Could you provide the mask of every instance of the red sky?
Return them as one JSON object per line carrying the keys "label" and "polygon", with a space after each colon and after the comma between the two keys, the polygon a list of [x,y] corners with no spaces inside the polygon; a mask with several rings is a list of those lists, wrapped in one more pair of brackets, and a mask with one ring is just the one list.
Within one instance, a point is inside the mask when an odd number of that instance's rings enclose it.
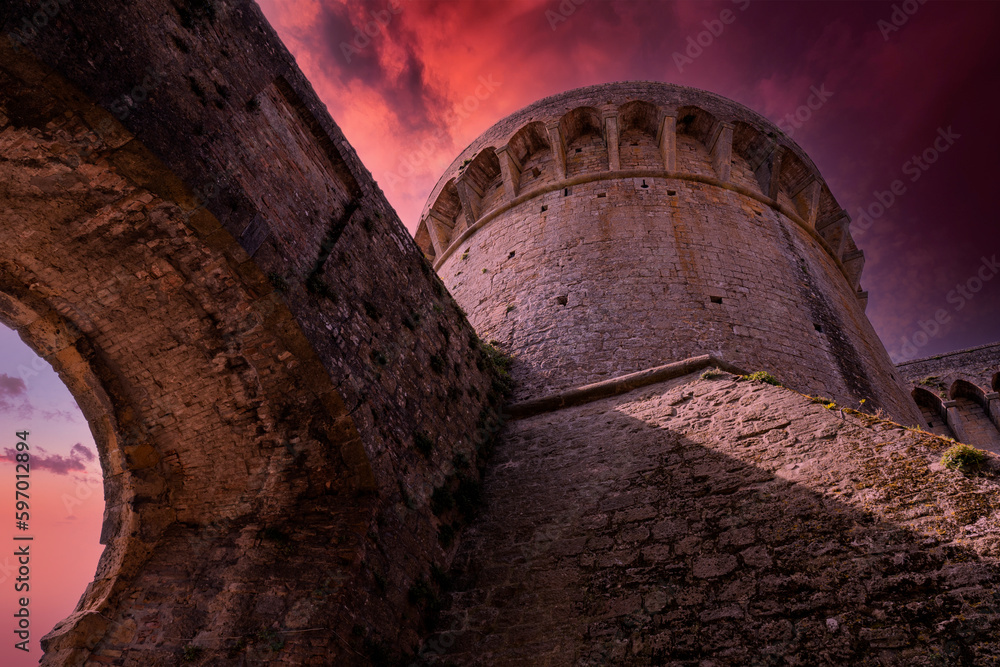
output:
{"label": "red sky", "polygon": [[[991,201],[1000,137],[994,117],[1000,105],[1000,5],[992,2],[842,2],[578,0],[261,0],[259,4],[411,231],[432,185],[458,152],[492,123],[537,99],[580,86],[623,80],[657,80],[689,85],[725,95],[778,122],[806,102],[813,86],[831,93],[829,100],[792,134],[819,167],[841,205],[855,217],[854,233],[867,258],[863,284],[870,292],[869,317],[897,361],[1000,340],[1000,278],[977,284],[982,258],[1000,254],[1000,237]],[[676,64],[674,56],[717,19],[725,9],[735,17],[691,63]],[[907,189],[867,230],[859,230],[858,209],[877,203],[875,191],[887,191],[898,178]],[[959,136],[924,172],[907,161],[932,147],[940,128]],[[948,322],[920,347],[902,346],[942,309]],[[484,79],[498,84],[486,100],[464,105]],[[970,299],[951,291],[972,279]],[[357,35],[367,28],[374,36]]]}

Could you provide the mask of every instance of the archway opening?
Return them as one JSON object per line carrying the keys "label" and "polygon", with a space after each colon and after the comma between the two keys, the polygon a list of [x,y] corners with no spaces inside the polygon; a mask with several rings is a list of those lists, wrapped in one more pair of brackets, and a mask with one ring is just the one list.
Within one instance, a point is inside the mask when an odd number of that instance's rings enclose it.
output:
{"label": "archway opening", "polygon": [[925,389],[918,387],[913,389],[912,396],[920,410],[930,432],[941,436],[954,438],[954,435],[946,421],[943,405],[941,399]]}
{"label": "archway opening", "polygon": [[962,437],[968,444],[988,449],[995,452],[1000,451],[1000,432],[992,420],[989,412],[988,403],[983,390],[966,380],[958,379],[952,385],[949,391],[949,396],[955,403]]}
{"label": "archway opening", "polygon": [[30,551],[28,581],[18,581],[20,565],[14,557],[0,558],[0,579],[8,581],[15,594],[0,596],[0,613],[10,619],[20,612],[22,596],[28,603],[29,623],[26,653],[15,646],[23,639],[19,638],[0,647],[0,663],[21,665],[26,659],[37,662],[42,656],[39,639],[72,613],[81,595],[93,578],[104,547],[100,542],[105,503],[102,471],[94,439],[86,418],[71,393],[51,365],[20,340],[16,332],[0,324],[0,431],[3,437],[0,447],[0,494],[14,518],[13,537],[20,538],[14,546]]}
{"label": "archway opening", "polygon": [[566,145],[567,177],[608,169],[608,151],[605,142],[603,125],[600,112],[593,107],[580,107],[565,114],[560,121],[560,129]]}

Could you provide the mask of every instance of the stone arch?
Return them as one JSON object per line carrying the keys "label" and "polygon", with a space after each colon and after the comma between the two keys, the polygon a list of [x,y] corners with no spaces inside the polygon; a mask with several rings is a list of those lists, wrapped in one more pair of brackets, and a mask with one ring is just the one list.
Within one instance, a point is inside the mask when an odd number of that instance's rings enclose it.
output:
{"label": "stone arch", "polygon": [[120,402],[127,390],[114,382],[114,373],[102,363],[78,328],[13,277],[8,266],[0,267],[0,324],[12,328],[34,352],[52,366],[69,390],[87,421],[93,435],[104,480],[105,509],[100,541],[105,547],[100,557],[94,581],[88,584],[72,614],[55,627],[51,641],[74,644],[83,636],[79,628],[99,621],[107,611],[107,602],[101,593],[112,590],[141,566],[167,523],[174,519],[168,496],[169,484],[163,470],[149,464],[149,443],[135,414]]}
{"label": "stone arch", "polygon": [[758,191],[762,194],[767,194],[769,186],[769,164],[775,145],[774,139],[765,134],[754,126],[742,121],[738,121],[734,123],[733,138],[733,161],[732,178],[735,183]]}
{"label": "stone arch", "polygon": [[832,193],[829,187],[824,181],[821,186],[820,191],[818,206],[816,214],[816,220],[828,219],[837,214],[842,210]]}
{"label": "stone arch", "polygon": [[622,169],[631,169],[646,168],[665,169],[658,143],[659,126],[662,115],[658,107],[648,101],[637,100],[624,103],[618,110],[620,127],[619,152]]}
{"label": "stone arch", "polygon": [[[482,149],[465,167],[459,177],[460,187],[465,189],[472,208],[472,217],[477,219],[484,213],[492,208],[502,200],[504,193],[504,187],[499,160],[494,147],[490,146]],[[456,226],[455,235],[459,234],[464,230],[465,226]],[[474,223],[466,211],[466,226]]]}
{"label": "stone arch", "polygon": [[910,392],[919,409],[930,432],[947,437],[956,437],[948,424],[944,404],[940,397],[921,387],[916,387]]}
{"label": "stone arch", "polygon": [[427,224],[419,226],[415,234],[414,239],[417,245],[421,250],[426,258],[433,264],[438,254],[433,241]]}
{"label": "stone arch", "polygon": [[527,124],[518,130],[508,141],[508,153],[515,163],[519,171],[519,184],[521,192],[526,192],[535,187],[556,180],[556,169],[550,141],[545,124],[539,121],[535,121]]}
{"label": "stone arch", "polygon": [[956,379],[949,388],[949,395],[954,405],[949,409],[952,425],[952,430],[956,433],[956,437],[965,443],[1000,453],[1000,432],[991,417],[987,400],[984,391],[974,384],[963,379]]}
{"label": "stone arch", "polygon": [[601,112],[594,107],[578,107],[565,114],[559,121],[560,130],[565,144],[567,177],[598,171],[603,171],[609,169],[609,161]]}
{"label": "stone arch", "polygon": [[441,190],[434,204],[429,210],[427,219],[428,231],[428,242],[433,243],[435,236],[441,248],[435,249],[434,256],[438,255],[450,246],[452,239],[456,237],[455,228],[465,229],[469,226],[464,217],[464,213],[455,179],[450,179]]}
{"label": "stone arch", "polygon": [[985,392],[980,388],[974,384],[964,379],[956,379],[949,388],[948,394],[950,399],[967,398],[981,405],[985,405]]}
{"label": "stone arch", "polygon": [[709,150],[709,143],[718,129],[719,123],[715,116],[697,106],[681,106],[677,111],[676,132],[676,159],[678,171],[712,177],[716,176]]}
{"label": "stone arch", "polygon": [[778,203],[797,213],[804,220],[814,220],[818,207],[821,184],[810,168],[792,151],[786,150],[782,156],[778,177],[778,186],[777,197]]}
{"label": "stone arch", "polygon": [[[95,575],[72,614],[42,640],[46,663],[80,663],[105,636],[130,631],[130,603],[163,583],[161,579],[181,562],[189,566],[193,545],[233,549],[242,532],[285,520],[296,505],[327,494],[344,499],[345,515],[360,520],[367,510],[358,493],[372,491],[375,479],[358,431],[331,378],[283,300],[239,244],[165,165],[105,112],[51,75],[37,87],[8,80],[4,93],[20,97],[17,105],[0,96],[0,126],[6,142],[0,168],[5,234],[0,235],[0,320],[55,369],[79,404],[94,435],[104,478],[106,505],[101,541],[105,546]],[[245,612],[237,599],[230,608],[232,614]]]}

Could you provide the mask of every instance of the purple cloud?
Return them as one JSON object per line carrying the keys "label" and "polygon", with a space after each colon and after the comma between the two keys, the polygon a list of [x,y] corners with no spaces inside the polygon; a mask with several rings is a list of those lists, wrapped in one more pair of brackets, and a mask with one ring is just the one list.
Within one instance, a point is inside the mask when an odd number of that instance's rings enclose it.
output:
{"label": "purple cloud", "polygon": [[[58,454],[47,454],[43,448],[37,448],[31,455],[30,464],[34,470],[47,470],[59,475],[65,475],[73,471],[86,471],[86,463],[94,459],[95,455],[91,450],[80,443],[76,443],[71,449],[68,457]],[[16,462],[17,451],[12,448],[5,448],[0,460],[12,463]]]}
{"label": "purple cloud", "polygon": [[0,397],[10,397],[22,395],[26,393],[26,386],[23,379],[10,376],[0,372]]}
{"label": "purple cloud", "polygon": [[71,456],[77,456],[86,460],[87,461],[92,461],[95,457],[94,451],[80,443],[76,443],[71,449]]}

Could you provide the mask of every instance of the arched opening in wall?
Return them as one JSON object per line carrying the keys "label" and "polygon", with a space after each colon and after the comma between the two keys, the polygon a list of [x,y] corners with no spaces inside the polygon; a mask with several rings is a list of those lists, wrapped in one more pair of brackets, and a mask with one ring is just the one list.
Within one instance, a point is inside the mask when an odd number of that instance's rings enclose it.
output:
{"label": "arched opening in wall", "polygon": [[[503,200],[504,189],[499,160],[494,147],[486,147],[479,152],[465,168],[460,178],[465,184],[468,189],[474,213],[477,219],[487,212],[491,210]],[[472,220],[466,223],[471,224]]]}
{"label": "arched opening in wall", "polygon": [[[57,613],[64,618],[46,637],[40,623],[31,625],[33,646],[41,640],[50,664],[79,664],[143,644],[150,612],[168,618],[145,648],[174,656],[199,631],[229,636],[237,618],[246,627],[271,627],[275,608],[256,605],[256,598],[275,600],[277,571],[297,557],[296,574],[320,559],[331,572],[343,567],[335,553],[371,515],[376,480],[365,445],[331,373],[263,267],[200,202],[193,189],[203,192],[213,175],[210,165],[186,184],[109,114],[38,63],[22,63],[12,69],[0,63],[0,132],[5,140],[0,168],[3,193],[0,244],[0,320],[57,373],[87,422],[103,476],[105,506],[99,536],[105,547],[85,589],[64,589],[73,599]],[[310,546],[326,553],[248,549],[245,545],[267,527],[278,525],[278,534],[304,538],[303,516],[322,516],[328,540]],[[58,489],[45,489],[45,468],[30,470],[29,527],[51,503],[49,517],[65,518],[67,503]],[[38,461],[72,466],[86,458],[85,443],[54,460],[55,447],[42,441]],[[0,390],[16,401],[22,389],[19,377],[1,369]],[[38,567],[56,555],[54,545],[34,540],[31,563]],[[311,263],[324,252],[317,239],[294,246]],[[226,582],[238,568],[241,591],[233,594]],[[4,434],[5,447],[14,445],[12,432]],[[172,631],[197,627],[190,635]]]}
{"label": "arched opening in wall", "polygon": [[512,136],[508,143],[508,153],[519,166],[520,171],[519,180],[520,193],[528,192],[535,188],[554,181],[556,177],[556,169],[549,139],[545,125],[540,122],[533,122],[523,127]]}
{"label": "arched opening in wall", "polygon": [[[0,320],[55,370],[87,421],[104,478],[105,516],[98,535],[105,548],[85,590],[67,588],[73,599],[57,611],[64,618],[45,639],[45,652],[59,656],[86,647],[128,644],[143,614],[131,604],[147,595],[187,601],[168,612],[185,623],[216,623],[209,611],[213,598],[196,599],[195,590],[223,590],[225,570],[212,570],[210,553],[223,553],[235,563],[242,555],[235,546],[243,531],[289,519],[301,498],[347,499],[345,512],[363,513],[356,490],[374,488],[374,477],[358,432],[332,380],[288,308],[244,250],[203,210],[185,212],[178,203],[139,185],[148,181],[171,193],[186,192],[177,178],[132,140],[123,155],[70,159],[80,147],[80,118],[60,111],[52,118],[18,118],[2,131],[9,143],[0,166],[0,180],[4,185],[4,233],[0,235]],[[54,518],[67,516],[61,491],[43,488],[44,470],[34,471],[31,502]],[[256,614],[242,598],[228,602],[234,614]],[[52,546],[39,541],[37,565],[56,555]],[[13,115],[0,90],[0,121]],[[7,373],[7,392],[21,390],[16,378]],[[45,630],[38,625],[32,639],[37,641]],[[259,579],[253,586],[263,589],[269,580]]]}
{"label": "arched opening in wall", "polygon": [[994,391],[1000,391],[1000,371],[993,376],[991,386]]}
{"label": "arched opening in wall", "polygon": [[442,252],[450,246],[452,239],[457,238],[468,225],[462,207],[456,184],[454,179],[450,179],[443,188],[429,211],[427,221],[428,226],[433,225],[433,229],[428,230],[430,234],[436,234],[440,244]]}
{"label": "arched opening in wall", "polygon": [[429,225],[432,224],[428,219],[424,224],[419,226],[415,235],[414,240],[427,260],[433,264],[436,258],[437,253],[430,235]]}
{"label": "arched opening in wall", "polygon": [[945,437],[955,438],[954,434],[947,423],[943,404],[940,398],[922,387],[917,387],[912,390],[911,395],[919,408],[922,416],[930,432]]}
{"label": "arched opening in wall", "polygon": [[783,155],[778,178],[778,194],[777,199],[779,204],[798,214],[801,219],[809,219],[810,209],[813,204],[809,201],[812,188],[819,188],[819,183],[814,174],[804,162],[794,153],[790,150],[786,150]]}
{"label": "arched opening in wall", "polygon": [[[81,408],[51,365],[24,343],[12,329],[0,325],[0,432],[4,435],[0,453],[0,495],[13,505],[19,499],[25,503],[15,526],[15,536],[32,538],[27,544],[31,553],[28,597],[32,634],[27,653],[14,647],[20,640],[5,642],[0,649],[0,663],[10,665],[39,660],[42,656],[37,638],[52,630],[72,609],[93,578],[104,547],[100,539],[105,508],[103,475],[94,438]],[[0,614],[13,619],[19,610],[18,595],[0,597]],[[12,325],[8,318],[0,314],[0,320]]]}
{"label": "arched opening in wall", "polygon": [[665,169],[662,155],[657,141],[661,114],[657,106],[645,101],[638,100],[629,102],[619,107],[619,125],[620,139],[619,154],[622,169]]}
{"label": "arched opening in wall", "polygon": [[956,405],[958,424],[955,430],[960,430],[959,437],[968,444],[1000,452],[1000,432],[990,417],[988,404],[985,398],[985,394],[980,388],[968,381],[959,379],[954,382],[949,391],[949,395]]}
{"label": "arched opening in wall", "polygon": [[773,137],[769,137],[753,126],[740,120],[734,123],[733,138],[733,162],[731,176],[733,182],[766,195],[769,181],[768,163],[775,144]]}
{"label": "arched opening in wall", "polygon": [[[27,420],[35,420],[35,431],[29,433],[29,529],[23,534],[32,535],[37,576],[32,579],[32,597],[42,602],[49,600],[53,607],[31,610],[45,615],[47,628],[38,627],[32,651],[36,653],[40,634],[51,630],[57,643],[81,641],[78,622],[88,615],[108,612],[107,592],[119,582],[120,572],[132,569],[143,556],[144,540],[133,533],[141,522],[140,515],[162,508],[153,489],[166,487],[156,470],[143,475],[149,502],[139,509],[133,475],[128,472],[128,451],[140,453],[142,438],[114,406],[122,387],[109,390],[108,377],[80,329],[54,309],[41,294],[51,294],[51,289],[40,281],[27,285],[17,277],[18,267],[0,262],[0,323],[4,328],[0,342],[4,360],[11,354],[22,360],[18,365],[19,378],[3,380],[9,398],[22,390],[28,402],[6,418],[8,431]],[[60,566],[52,581],[66,584],[55,600],[41,575],[46,567]],[[58,540],[74,540],[58,547],[43,540],[46,533],[56,521]],[[58,433],[60,410],[70,413],[70,433]],[[55,478],[60,467],[75,478],[73,490],[66,489],[68,480]],[[55,445],[55,437],[81,439],[68,447]],[[77,410],[68,410],[58,405],[65,402],[67,393]],[[81,560],[62,567],[61,557],[75,558],[78,552]],[[28,393],[35,379],[39,380],[38,395]],[[51,390],[55,381],[65,387],[66,393]],[[15,436],[13,431],[5,435],[9,444]],[[152,524],[150,538],[158,531]],[[94,506],[101,497],[104,507]]]}
{"label": "arched opening in wall", "polygon": [[678,171],[710,177],[716,177],[708,147],[708,143],[716,129],[717,121],[713,115],[698,107],[692,106],[684,106],[677,110],[676,164]]}
{"label": "arched opening in wall", "polygon": [[816,218],[817,222],[839,214],[842,210],[829,188],[827,184],[823,182],[820,191],[818,207]]}
{"label": "arched opening in wall", "polygon": [[590,107],[580,107],[569,112],[560,119],[560,129],[566,146],[567,178],[582,174],[605,171],[610,167],[601,113],[597,109]]}

